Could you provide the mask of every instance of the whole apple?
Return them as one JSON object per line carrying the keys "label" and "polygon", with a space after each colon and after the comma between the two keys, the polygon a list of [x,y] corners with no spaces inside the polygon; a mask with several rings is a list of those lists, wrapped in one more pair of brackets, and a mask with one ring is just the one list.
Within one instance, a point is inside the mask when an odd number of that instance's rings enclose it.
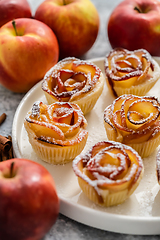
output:
{"label": "whole apple", "polygon": [[27,0],[1,0],[0,3],[0,27],[11,20],[18,18],[31,18],[32,16],[31,9],[29,3],[28,4]]}
{"label": "whole apple", "polygon": [[21,159],[15,158],[0,163],[0,231],[0,240],[40,240],[49,230],[55,222],[57,218],[59,211],[59,198],[58,198],[53,178],[47,170],[41,165],[32,161],[25,159]]}
{"label": "whole apple", "polygon": [[95,41],[97,37],[99,28],[99,15],[95,7],[90,0],[46,0],[40,4],[35,13],[35,18],[45,23],[52,29],[56,36],[58,40],[60,49],[60,58],[70,57],[74,56],[75,57],[79,57],[87,52],[91,48]]}
{"label": "whole apple", "polygon": [[41,22],[34,19],[24,18],[15,19],[15,25],[16,25],[15,29],[12,21],[7,23],[0,28],[0,83],[7,88],[12,91],[17,92],[26,92],[35,84],[42,79],[47,71],[58,61],[59,55],[59,48],[57,39],[55,35],[51,29],[45,24]]}
{"label": "whole apple", "polygon": [[120,47],[130,50],[134,50],[143,48],[147,50],[152,55],[156,56],[160,56],[160,1],[156,0],[124,0],[115,8],[111,14],[107,24],[108,37],[111,45],[113,48]]}

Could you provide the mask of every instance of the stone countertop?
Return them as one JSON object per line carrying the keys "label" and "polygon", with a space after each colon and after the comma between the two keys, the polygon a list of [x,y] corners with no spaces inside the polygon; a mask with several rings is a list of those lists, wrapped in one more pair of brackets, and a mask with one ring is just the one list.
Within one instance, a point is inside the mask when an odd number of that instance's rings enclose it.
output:
{"label": "stone countertop", "polygon": [[[136,239],[141,240],[145,239],[146,240],[158,240],[160,236],[145,236],[129,235],[109,232],[90,227],[72,220],[65,216],[60,214],[55,224],[42,240],[62,240],[62,239],[66,240],[70,240],[74,239],[79,240],[105,240],[103,239],[114,240],[121,239],[128,240],[132,240]],[[109,52],[111,48],[107,36],[107,21],[110,14],[114,8],[122,0],[92,0],[98,11],[100,16],[100,29],[99,34],[95,43],[92,48],[88,51],[86,55],[81,58],[87,59],[103,57]],[[0,134],[6,136],[11,135],[12,129],[12,124],[14,116],[16,109],[24,95],[25,94],[21,94],[13,93],[4,88],[4,87],[0,86],[0,116],[4,112],[8,115],[5,121],[0,127]],[[43,0],[29,0],[30,5],[31,5],[34,13],[36,8]]]}

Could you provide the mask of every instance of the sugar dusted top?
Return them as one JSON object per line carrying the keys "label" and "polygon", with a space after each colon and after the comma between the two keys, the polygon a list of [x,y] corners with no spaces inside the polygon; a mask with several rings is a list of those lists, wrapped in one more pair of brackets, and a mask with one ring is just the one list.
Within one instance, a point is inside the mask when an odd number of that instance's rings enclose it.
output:
{"label": "sugar dusted top", "polygon": [[34,132],[36,138],[40,141],[61,146],[73,145],[81,141],[88,133],[86,129],[87,123],[79,106],[73,103],[67,103],[63,102],[63,103],[58,102],[50,105],[46,105],[39,101],[34,103],[31,112],[28,113],[25,120],[25,124],[28,124],[30,130]]}
{"label": "sugar dusted top", "polygon": [[139,178],[139,177],[143,172],[143,163],[141,158],[135,150],[130,147],[117,142],[111,141],[102,141],[92,146],[86,154],[77,156],[73,163],[73,169],[76,175],[81,178],[85,181],[96,190],[96,192],[100,195],[103,190],[107,190],[113,192],[121,191],[125,189],[130,190]]}
{"label": "sugar dusted top", "polygon": [[113,92],[115,96],[119,96],[115,89],[117,87],[119,87],[125,89],[130,88],[134,86],[139,86],[149,81],[153,81],[155,77],[156,79],[154,80],[159,80],[156,78],[160,75],[155,76],[155,72],[156,74],[158,69],[159,72],[159,67],[158,65],[147,51],[143,49],[139,49],[134,51],[130,51],[122,48],[118,48],[111,50],[109,54],[106,55],[105,61],[104,66],[105,64],[105,70],[106,76]]}
{"label": "sugar dusted top", "polygon": [[72,102],[79,99],[80,98],[92,90],[93,90],[100,77],[101,72],[100,68],[99,68],[89,61],[80,60],[76,58],[72,57],[73,58],[69,57],[62,60],[55,65],[46,75],[42,83],[42,87],[43,91],[44,91],[51,95],[58,101],[62,102],[67,101]]}
{"label": "sugar dusted top", "polygon": [[114,130],[115,135],[118,136],[121,142],[127,144],[134,143],[138,143],[145,142],[157,136],[160,132],[160,104],[157,98],[149,96],[140,97],[133,95],[123,95],[114,100],[112,104],[107,107],[104,112],[104,119],[105,123],[109,124]]}

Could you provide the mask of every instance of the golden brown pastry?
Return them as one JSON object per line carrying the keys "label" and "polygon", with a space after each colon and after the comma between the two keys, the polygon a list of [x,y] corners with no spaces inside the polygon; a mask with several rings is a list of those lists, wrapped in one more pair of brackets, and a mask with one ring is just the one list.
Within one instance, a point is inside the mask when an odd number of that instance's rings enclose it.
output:
{"label": "golden brown pastry", "polygon": [[102,92],[105,80],[101,71],[97,66],[90,62],[77,59],[78,58],[65,58],[59,62],[46,74],[42,83],[42,89],[44,92],[47,100],[49,104],[57,101],[62,102],[70,102],[78,104],[83,112],[85,114],[91,111],[98,99]]}
{"label": "golden brown pastry", "polygon": [[57,164],[61,164],[66,163],[74,159],[83,149],[86,143],[88,135],[86,128],[87,123],[79,106],[73,103],[61,103],[57,102],[50,105],[43,104],[42,102],[36,102],[33,106],[31,112],[28,113],[25,119],[24,124],[26,130],[28,134],[29,141],[37,155],[43,160],[50,163]]}
{"label": "golden brown pastry", "polygon": [[116,97],[125,94],[131,94],[141,96],[145,95],[154,85],[160,77],[160,68],[158,64],[151,56],[146,50],[142,49],[131,51],[121,48],[116,48],[111,51],[105,58],[105,68],[106,80],[110,89],[111,89],[113,93]]}
{"label": "golden brown pastry", "polygon": [[135,150],[128,146],[124,145],[120,143],[109,141],[102,141],[94,145],[86,154],[77,156],[73,161],[73,169],[78,179],[80,187],[87,197],[95,203],[99,205],[107,207],[119,204],[123,202],[134,192],[138,185],[143,175],[144,168],[143,167],[143,163],[141,158]]}
{"label": "golden brown pastry", "polygon": [[128,145],[132,147],[139,153],[141,157],[147,157],[157,148],[160,143],[160,105],[159,101],[155,97],[147,96],[142,97],[133,95],[122,95],[113,101],[113,103],[107,107],[104,111],[104,125],[106,130],[107,136],[109,140],[117,141]]}

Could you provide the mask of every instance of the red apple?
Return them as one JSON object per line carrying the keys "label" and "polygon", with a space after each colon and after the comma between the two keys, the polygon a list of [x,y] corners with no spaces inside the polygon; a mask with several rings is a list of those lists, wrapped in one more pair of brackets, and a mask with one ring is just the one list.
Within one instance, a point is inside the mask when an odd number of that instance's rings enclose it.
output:
{"label": "red apple", "polygon": [[53,178],[47,170],[41,165],[32,161],[25,159],[21,159],[15,158],[0,163],[0,240],[40,240],[49,230],[55,222],[57,218],[59,211],[59,198],[58,198]]}
{"label": "red apple", "polygon": [[59,48],[56,36],[50,28],[45,24],[41,22],[34,19],[24,18],[20,18],[15,20],[16,30],[15,30],[11,21],[7,23],[0,28],[0,83],[4,86],[12,91],[17,92],[26,92],[36,83],[42,79],[47,71],[58,61],[59,53]]}
{"label": "red apple", "polygon": [[108,23],[108,35],[110,43],[113,48],[120,47],[130,50],[140,49],[143,48],[147,50],[152,55],[156,56],[160,56],[160,1],[156,0],[124,0],[114,9],[110,16]]}
{"label": "red apple", "polygon": [[18,18],[31,18],[32,15],[30,6],[27,0],[1,0],[0,3],[0,27],[11,20]]}
{"label": "red apple", "polygon": [[69,57],[78,57],[86,53],[92,46],[96,40],[99,28],[99,15],[95,7],[90,0],[44,0],[38,8],[35,13],[35,18],[47,24],[53,31],[57,37],[59,43],[60,51],[60,58]]}

